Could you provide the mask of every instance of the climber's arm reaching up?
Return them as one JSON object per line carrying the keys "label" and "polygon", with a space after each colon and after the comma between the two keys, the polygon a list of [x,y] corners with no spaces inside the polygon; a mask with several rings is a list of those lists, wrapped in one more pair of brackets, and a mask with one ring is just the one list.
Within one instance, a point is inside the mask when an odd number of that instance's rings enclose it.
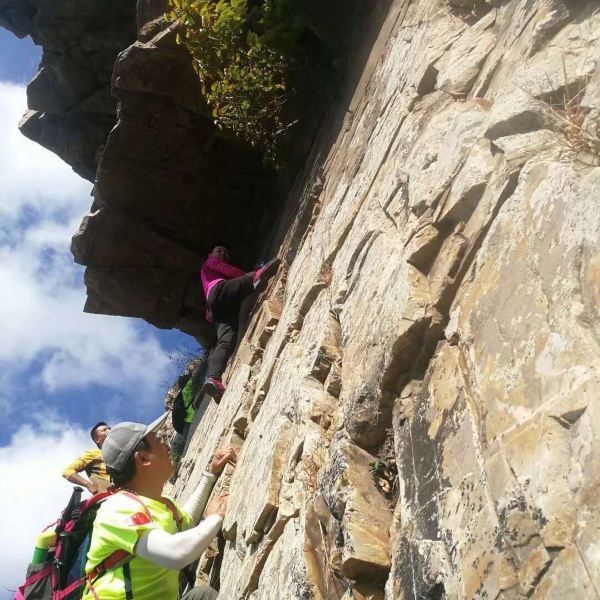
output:
{"label": "climber's arm reaching up", "polygon": [[208,547],[220,530],[223,522],[228,495],[221,495],[214,498],[207,508],[208,516],[198,525],[188,530],[174,534],[170,534],[160,529],[153,529],[144,533],[137,543],[135,549],[135,554],[138,556],[168,569],[181,569],[199,558]]}
{"label": "climber's arm reaching up", "polygon": [[209,256],[205,263],[207,267],[229,279],[232,279],[246,275],[246,272],[236,267],[213,256]]}
{"label": "climber's arm reaching up", "polygon": [[236,454],[234,448],[218,449],[207,470],[203,475],[201,481],[185,503],[184,510],[191,518],[193,523],[197,523],[206,509],[207,517],[193,528],[172,535],[160,529],[153,529],[143,534],[136,545],[135,554],[168,569],[181,569],[199,558],[208,547],[221,528],[226,509],[228,494],[217,495],[207,506],[207,502],[217,478],[228,462],[235,464]]}

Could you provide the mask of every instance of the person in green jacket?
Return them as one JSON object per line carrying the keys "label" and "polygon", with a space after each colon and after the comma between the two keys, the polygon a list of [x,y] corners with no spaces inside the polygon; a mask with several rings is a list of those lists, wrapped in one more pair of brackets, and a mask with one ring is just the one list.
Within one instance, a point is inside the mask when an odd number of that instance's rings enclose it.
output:
{"label": "person in green jacket", "polygon": [[183,453],[187,439],[195,414],[196,408],[194,400],[201,385],[205,366],[202,362],[192,364],[179,378],[178,383],[180,390],[181,397],[185,410],[185,424],[182,432],[175,432],[171,445],[171,458],[176,466]]}
{"label": "person in green jacket", "polygon": [[185,438],[186,437],[195,414],[194,398],[196,390],[194,384],[193,376],[192,378],[191,376],[181,391],[184,404],[186,411],[186,415],[185,419],[186,425],[186,429],[183,434]]}

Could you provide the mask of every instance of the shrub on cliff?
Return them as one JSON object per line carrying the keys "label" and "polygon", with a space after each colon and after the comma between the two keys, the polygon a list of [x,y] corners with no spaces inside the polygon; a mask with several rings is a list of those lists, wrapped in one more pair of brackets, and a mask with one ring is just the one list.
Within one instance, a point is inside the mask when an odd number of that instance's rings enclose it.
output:
{"label": "shrub on cliff", "polygon": [[276,161],[280,139],[291,124],[284,116],[284,106],[294,92],[294,72],[299,52],[299,38],[302,28],[294,13],[293,0],[170,0],[171,9],[167,16],[181,25],[178,41],[186,46],[194,61],[194,67],[202,83],[203,92],[211,108],[216,124],[263,151],[268,160]]}

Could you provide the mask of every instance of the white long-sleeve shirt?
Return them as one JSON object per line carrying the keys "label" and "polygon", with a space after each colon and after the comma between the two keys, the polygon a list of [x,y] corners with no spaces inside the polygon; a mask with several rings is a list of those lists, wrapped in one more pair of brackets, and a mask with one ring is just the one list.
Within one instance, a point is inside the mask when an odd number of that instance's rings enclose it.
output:
{"label": "white long-sleeve shirt", "polygon": [[142,535],[136,545],[135,550],[136,555],[169,569],[181,569],[199,558],[208,547],[221,528],[223,520],[221,516],[213,514],[198,523],[205,509],[217,477],[211,473],[205,472],[198,486],[186,501],[183,510],[188,513],[196,525],[188,530],[174,534],[170,534],[162,530],[156,529],[147,532]]}

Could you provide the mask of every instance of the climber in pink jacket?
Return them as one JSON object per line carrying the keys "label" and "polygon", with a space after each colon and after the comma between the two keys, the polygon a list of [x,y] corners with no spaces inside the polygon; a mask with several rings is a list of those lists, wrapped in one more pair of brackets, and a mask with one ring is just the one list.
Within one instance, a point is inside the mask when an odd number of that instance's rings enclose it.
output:
{"label": "climber in pink jacket", "polygon": [[200,274],[207,303],[207,319],[215,325],[217,332],[217,343],[212,349],[208,359],[207,376],[203,391],[211,395],[218,403],[225,389],[221,379],[224,370],[237,342],[240,308],[243,300],[255,291],[260,292],[266,287],[268,279],[276,273],[281,259],[275,258],[258,270],[246,273],[229,263],[229,250],[227,245],[219,244],[214,246],[210,254],[202,266]]}

